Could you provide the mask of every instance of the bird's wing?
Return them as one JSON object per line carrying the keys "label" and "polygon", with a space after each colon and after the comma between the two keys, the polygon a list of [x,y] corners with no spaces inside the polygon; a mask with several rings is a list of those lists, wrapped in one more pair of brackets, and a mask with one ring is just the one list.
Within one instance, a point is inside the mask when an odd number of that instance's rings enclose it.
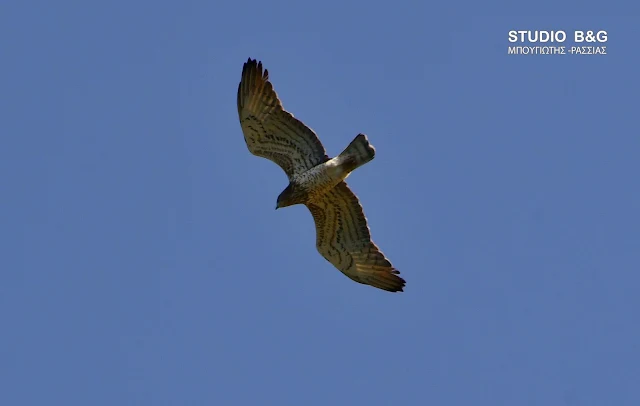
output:
{"label": "bird's wing", "polygon": [[242,78],[238,88],[237,101],[239,117],[245,140],[249,150],[252,154],[269,159],[279,165],[290,178],[328,160],[325,149],[315,133],[290,113],[285,111],[269,79],[267,69],[263,72],[262,63],[249,59],[243,66]]}
{"label": "bird's wing", "polygon": [[327,194],[307,205],[315,221],[317,238],[316,245],[319,253],[339,270],[354,281],[373,286],[377,288],[393,292],[403,291],[405,280],[398,276],[399,272],[392,265],[371,239],[368,224],[362,208],[357,197],[349,188],[345,182],[341,182]]}

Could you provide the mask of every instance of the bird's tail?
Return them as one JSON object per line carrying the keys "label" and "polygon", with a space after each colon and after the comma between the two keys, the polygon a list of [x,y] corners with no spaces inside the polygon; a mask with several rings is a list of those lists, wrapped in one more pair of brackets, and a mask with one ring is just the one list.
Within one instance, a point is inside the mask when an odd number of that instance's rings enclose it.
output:
{"label": "bird's tail", "polygon": [[344,164],[345,169],[350,172],[372,160],[375,156],[375,149],[369,142],[366,135],[362,134],[358,134],[339,156],[340,159]]}

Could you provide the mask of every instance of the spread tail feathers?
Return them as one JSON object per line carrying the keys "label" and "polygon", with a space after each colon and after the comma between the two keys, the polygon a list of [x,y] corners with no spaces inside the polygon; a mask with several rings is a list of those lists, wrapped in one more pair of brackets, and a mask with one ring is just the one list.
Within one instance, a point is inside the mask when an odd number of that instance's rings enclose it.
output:
{"label": "spread tail feathers", "polygon": [[339,156],[339,158],[343,159],[345,164],[350,172],[372,160],[375,156],[375,149],[369,142],[366,135],[362,134],[358,134]]}

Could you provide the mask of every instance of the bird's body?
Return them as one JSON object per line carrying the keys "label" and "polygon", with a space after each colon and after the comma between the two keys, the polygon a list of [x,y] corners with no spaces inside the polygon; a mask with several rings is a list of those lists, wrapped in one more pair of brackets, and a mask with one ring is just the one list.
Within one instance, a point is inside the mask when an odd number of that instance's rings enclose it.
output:
{"label": "bird's body", "polygon": [[297,204],[304,204],[309,208],[316,225],[316,247],[321,255],[352,280],[392,292],[403,291],[405,281],[397,275],[399,273],[371,240],[367,222],[358,199],[344,181],[352,171],[372,160],[376,153],[364,134],[357,135],[343,152],[330,160],[315,133],[283,108],[268,78],[268,71],[262,71],[262,64],[250,59],[245,63],[238,91],[238,112],[247,147],[255,155],[272,160],[282,168],[289,178],[289,186],[278,196],[276,209]]}
{"label": "bird's body", "polygon": [[295,196],[291,199],[287,199],[287,194],[278,207],[284,207],[296,204],[304,204],[311,203],[315,200],[323,196],[341,182],[345,180],[352,171],[370,161],[375,155],[375,150],[369,145],[368,141],[364,135],[360,134],[354,140],[341,154],[292,177],[290,184],[294,190],[301,190],[305,192]]}

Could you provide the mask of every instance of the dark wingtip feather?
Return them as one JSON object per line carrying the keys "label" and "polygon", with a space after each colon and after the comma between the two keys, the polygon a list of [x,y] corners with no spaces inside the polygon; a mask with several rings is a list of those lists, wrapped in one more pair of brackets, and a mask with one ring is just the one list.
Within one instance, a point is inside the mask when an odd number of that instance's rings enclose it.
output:
{"label": "dark wingtip feather", "polygon": [[404,288],[406,284],[406,281],[402,278],[398,276],[397,279],[398,277],[399,286],[392,292],[404,292]]}
{"label": "dark wingtip feather", "polygon": [[378,275],[377,279],[367,282],[372,286],[392,293],[403,292],[406,282],[402,277],[398,276],[399,271],[394,268]]}
{"label": "dark wingtip feather", "polygon": [[395,283],[392,292],[404,292],[404,288],[406,284],[406,282],[403,278],[399,276],[400,272],[397,269],[393,268],[391,272],[391,276],[393,277]]}

